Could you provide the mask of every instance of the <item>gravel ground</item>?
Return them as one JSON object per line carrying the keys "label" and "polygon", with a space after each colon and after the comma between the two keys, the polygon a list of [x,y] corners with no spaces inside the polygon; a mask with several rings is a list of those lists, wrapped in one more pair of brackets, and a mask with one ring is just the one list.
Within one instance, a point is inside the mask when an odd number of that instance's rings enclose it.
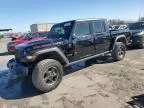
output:
{"label": "gravel ground", "polygon": [[64,70],[66,74],[63,78],[63,80],[59,87],[52,91],[48,93],[42,93],[36,90],[31,83],[31,77],[26,77],[16,78],[10,76],[12,75],[6,67],[6,63],[7,63],[9,59],[13,58],[13,56],[9,55],[4,51],[6,51],[5,44],[9,40],[5,39],[0,41],[0,56],[0,108],[144,108],[144,49],[128,50],[126,57],[123,61],[117,62],[113,62],[110,57],[103,57],[82,62],[74,65]]}

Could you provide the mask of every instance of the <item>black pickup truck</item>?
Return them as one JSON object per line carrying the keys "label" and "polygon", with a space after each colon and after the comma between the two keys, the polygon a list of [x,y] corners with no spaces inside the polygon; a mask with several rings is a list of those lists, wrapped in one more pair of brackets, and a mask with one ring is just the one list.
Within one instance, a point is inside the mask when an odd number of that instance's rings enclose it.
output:
{"label": "black pickup truck", "polygon": [[140,48],[144,48],[144,21],[140,21],[138,22],[137,22],[129,24],[129,26],[128,26],[130,34],[131,46],[139,47]]}
{"label": "black pickup truck", "polygon": [[129,40],[128,41],[129,37],[128,35],[127,37],[125,33],[120,33],[116,34],[109,31],[109,27],[106,20],[104,19],[86,19],[82,20],[76,20],[59,23],[54,25],[49,33],[48,38],[47,40],[34,41],[16,46],[15,58],[9,61],[8,64],[9,69],[17,74],[23,74],[32,75],[32,81],[35,87],[40,90],[44,92],[47,92],[54,89],[55,88],[59,85],[62,79],[63,75],[63,68],[77,62],[100,56],[103,56],[110,53],[115,61],[117,61],[121,60],[125,57],[126,51],[126,45],[128,44]]}

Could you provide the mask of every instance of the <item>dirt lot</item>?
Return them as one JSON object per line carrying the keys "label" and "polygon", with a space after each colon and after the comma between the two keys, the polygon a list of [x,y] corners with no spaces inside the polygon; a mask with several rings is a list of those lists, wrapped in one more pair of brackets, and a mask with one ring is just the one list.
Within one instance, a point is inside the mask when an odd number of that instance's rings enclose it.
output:
{"label": "dirt lot", "polygon": [[30,77],[25,77],[17,78],[9,72],[6,68],[6,64],[9,59],[13,57],[12,55],[7,55],[5,45],[8,40],[6,39],[0,41],[0,69],[1,67],[0,74],[0,108],[58,108],[144,108],[144,49],[138,50],[139,49],[132,50],[128,50],[126,57],[123,61],[117,62],[113,62],[110,57],[103,57],[96,59],[91,60],[82,62],[74,65],[64,70],[66,74],[63,78],[63,80],[58,88],[48,93],[42,93],[38,91],[32,86],[31,82]]}

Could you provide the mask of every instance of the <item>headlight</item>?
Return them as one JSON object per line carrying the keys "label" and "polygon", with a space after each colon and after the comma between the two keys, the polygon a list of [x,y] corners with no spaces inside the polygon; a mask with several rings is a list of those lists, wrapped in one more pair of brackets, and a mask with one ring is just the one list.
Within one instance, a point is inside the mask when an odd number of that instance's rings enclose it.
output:
{"label": "headlight", "polygon": [[137,35],[144,35],[144,31],[141,32],[136,34]]}
{"label": "headlight", "polygon": [[34,53],[33,55],[33,50],[31,49],[27,49],[24,53],[25,58],[28,60],[34,61],[36,59],[36,55]]}
{"label": "headlight", "polygon": [[25,57],[29,60],[35,60],[36,59],[36,55],[33,55]]}
{"label": "headlight", "polygon": [[22,55],[21,58],[22,56],[22,60],[23,62],[30,61],[34,61],[35,60],[37,56],[34,54],[33,55],[33,51],[29,49],[27,50],[25,50]]}

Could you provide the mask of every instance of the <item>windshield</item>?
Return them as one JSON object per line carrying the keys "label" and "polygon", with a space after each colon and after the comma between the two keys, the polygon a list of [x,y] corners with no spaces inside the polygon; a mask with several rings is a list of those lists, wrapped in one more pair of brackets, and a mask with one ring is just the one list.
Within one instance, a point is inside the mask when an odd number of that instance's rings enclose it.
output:
{"label": "windshield", "polygon": [[68,21],[70,22],[66,22],[54,25],[51,29],[49,33],[49,36],[47,37],[54,38],[68,38],[70,36],[74,22],[75,21]]}
{"label": "windshield", "polygon": [[132,30],[139,30],[144,29],[144,22],[139,22],[135,23],[129,24],[129,29]]}
{"label": "windshield", "polygon": [[39,32],[37,33],[29,33],[22,36],[22,39],[26,39],[25,40],[30,38],[34,38],[47,37],[48,36],[48,32]]}

